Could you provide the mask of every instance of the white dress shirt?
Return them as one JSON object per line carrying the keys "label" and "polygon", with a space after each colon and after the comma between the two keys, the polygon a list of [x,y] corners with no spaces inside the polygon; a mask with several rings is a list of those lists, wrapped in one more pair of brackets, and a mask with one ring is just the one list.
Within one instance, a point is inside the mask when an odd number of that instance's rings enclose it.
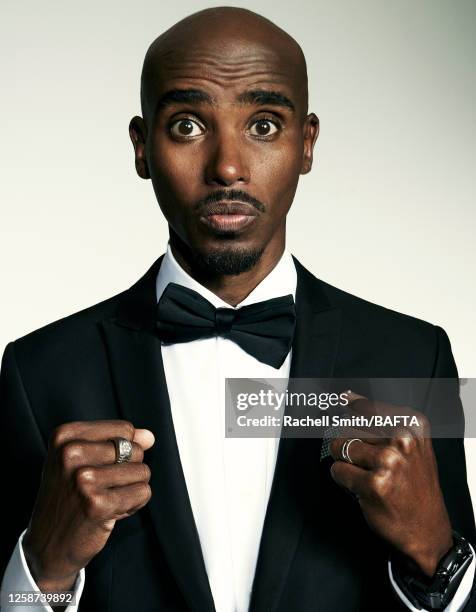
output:
{"label": "white dress shirt", "polygon": [[[280,368],[276,369],[255,359],[230,340],[220,337],[213,337],[185,343],[162,345],[161,349],[175,432],[182,466],[207,573],[217,612],[247,612],[266,509],[270,493],[279,442],[277,438],[225,438],[224,415],[225,378],[289,379],[292,350]],[[285,251],[277,265],[236,308],[257,302],[289,294],[295,296],[297,280],[296,270],[290,253]],[[216,307],[231,307],[195,280],[181,268],[168,247],[156,279],[156,295],[158,301],[169,281],[180,284],[198,292]],[[2,585],[4,592],[39,591],[29,572],[21,546],[22,534],[7,568]],[[446,612],[459,612],[469,596],[475,572],[474,559]],[[410,610],[415,610],[395,583],[389,562],[389,578],[398,595]],[[75,587],[78,601],[84,587],[84,568],[79,574]],[[52,611],[50,606],[29,607],[23,611]],[[5,610],[23,612],[22,606]],[[77,606],[70,605],[66,612],[72,612]]]}

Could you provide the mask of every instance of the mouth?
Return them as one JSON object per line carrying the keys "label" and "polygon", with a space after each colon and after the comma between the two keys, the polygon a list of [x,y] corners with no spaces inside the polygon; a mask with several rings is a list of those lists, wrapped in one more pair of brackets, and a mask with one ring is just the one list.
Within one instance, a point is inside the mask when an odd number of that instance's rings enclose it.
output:
{"label": "mouth", "polygon": [[206,206],[202,211],[200,217],[200,222],[217,232],[222,233],[234,233],[247,227],[255,221],[258,215],[257,211],[252,205],[239,202],[219,202]]}

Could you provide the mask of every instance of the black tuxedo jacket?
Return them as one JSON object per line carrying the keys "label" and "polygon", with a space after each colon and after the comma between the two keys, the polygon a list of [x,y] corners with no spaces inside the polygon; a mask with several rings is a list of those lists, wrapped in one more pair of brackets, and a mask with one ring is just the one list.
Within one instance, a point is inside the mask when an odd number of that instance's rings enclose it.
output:
{"label": "black tuxedo jacket", "polygon": [[[87,565],[85,589],[80,604],[80,611],[182,611],[209,612],[215,610],[180,462],[161,357],[160,344],[154,333],[155,280],[161,261],[160,257],[137,283],[119,295],[53,323],[8,344],[2,361],[0,410],[4,471],[2,514],[1,576],[18,538],[28,524],[39,484],[49,436],[55,427],[69,421],[122,418],[154,432],[157,442],[144,458],[151,469],[152,498],[147,506],[131,517],[118,521],[105,548]],[[392,590],[387,573],[388,547],[366,525],[357,503],[329,477],[329,460],[320,461],[321,439],[282,439],[261,541],[250,606],[251,612],[332,612],[406,610]],[[322,282],[295,260],[298,278],[296,298],[297,320],[291,368],[292,377],[457,377],[448,337],[441,328],[372,304]],[[434,443],[442,487],[453,527],[475,544],[474,518],[466,480],[464,449],[462,439],[438,439]],[[465,609],[476,609],[476,594]],[[451,410],[462,410],[457,396]]]}

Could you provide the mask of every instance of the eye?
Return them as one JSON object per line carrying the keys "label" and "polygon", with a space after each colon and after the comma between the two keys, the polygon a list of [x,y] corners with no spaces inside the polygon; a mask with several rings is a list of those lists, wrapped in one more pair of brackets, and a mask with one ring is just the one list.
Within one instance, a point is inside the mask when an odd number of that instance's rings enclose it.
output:
{"label": "eye", "polygon": [[257,136],[261,138],[271,136],[277,132],[279,128],[276,121],[268,119],[262,118],[254,122],[251,127],[250,131],[253,136]]}
{"label": "eye", "polygon": [[198,136],[203,133],[203,129],[199,124],[192,120],[187,118],[183,118],[172,123],[170,127],[170,132],[175,136],[181,138],[194,137]]}

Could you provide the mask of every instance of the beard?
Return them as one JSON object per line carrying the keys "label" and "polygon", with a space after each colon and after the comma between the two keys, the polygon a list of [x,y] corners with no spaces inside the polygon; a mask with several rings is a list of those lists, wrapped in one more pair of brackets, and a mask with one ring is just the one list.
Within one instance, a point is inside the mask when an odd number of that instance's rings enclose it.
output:
{"label": "beard", "polygon": [[250,249],[235,249],[231,248],[211,251],[203,253],[198,252],[194,253],[194,265],[203,273],[210,275],[237,275],[251,270],[259,261],[264,251],[264,248]]}

